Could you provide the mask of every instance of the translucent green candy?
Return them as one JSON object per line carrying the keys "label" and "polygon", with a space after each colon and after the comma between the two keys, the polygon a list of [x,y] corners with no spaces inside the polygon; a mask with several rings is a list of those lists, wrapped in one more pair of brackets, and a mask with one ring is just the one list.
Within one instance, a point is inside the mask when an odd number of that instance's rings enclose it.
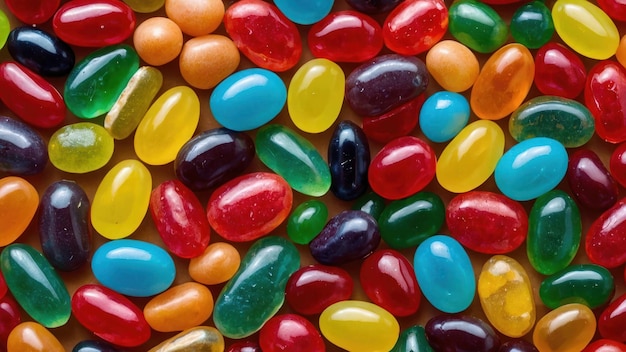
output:
{"label": "translucent green candy", "polygon": [[490,53],[501,47],[506,42],[508,35],[508,27],[502,18],[493,8],[486,4],[475,0],[461,0],[452,4],[449,9],[449,30],[453,37],[466,46],[480,53]]}
{"label": "translucent green candy", "polygon": [[60,170],[71,173],[86,173],[99,169],[108,163],[113,154],[114,148],[114,140],[102,126],[87,122],[82,122],[64,126],[58,130],[51,136],[48,146],[48,152],[51,163]]}
{"label": "translucent green candy", "polygon": [[374,219],[378,220],[384,209],[386,205],[385,199],[376,193],[374,192],[369,192],[356,199],[352,206],[352,210],[360,210],[365,212],[372,216]]}
{"label": "translucent green candy", "polygon": [[530,49],[536,49],[544,45],[551,39],[555,31],[550,10],[542,1],[536,0],[523,5],[516,10],[511,19],[510,26],[511,34],[516,41]]}
{"label": "translucent green candy", "polygon": [[296,207],[288,218],[287,229],[287,233],[291,240],[298,244],[307,244],[316,236],[321,232],[325,225],[328,218],[328,210],[326,204],[318,200],[313,199],[305,202]]}
{"label": "translucent green candy", "polygon": [[594,264],[579,264],[570,266],[544,279],[540,286],[539,293],[542,301],[548,308],[553,309],[569,303],[578,303],[583,304],[592,309],[602,306],[610,301],[615,290],[615,286],[613,277],[607,268]]}
{"label": "translucent green candy", "polygon": [[428,343],[426,336],[424,327],[418,325],[414,325],[402,331],[394,347],[390,352],[435,352],[432,348]]}

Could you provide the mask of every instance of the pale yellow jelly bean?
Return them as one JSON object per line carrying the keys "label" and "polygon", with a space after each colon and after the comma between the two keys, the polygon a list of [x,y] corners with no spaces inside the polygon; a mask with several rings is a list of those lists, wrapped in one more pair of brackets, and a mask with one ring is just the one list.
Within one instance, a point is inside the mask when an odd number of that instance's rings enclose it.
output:
{"label": "pale yellow jelly bean", "polygon": [[445,90],[456,92],[462,92],[470,88],[474,83],[479,73],[479,63],[474,53],[466,46],[456,41],[450,40],[443,40],[433,46],[428,52],[425,59],[425,63],[428,71],[438,84]]}
{"label": "pale yellow jelly bean", "polygon": [[93,228],[100,234],[109,239],[117,239],[129,236],[139,227],[144,218],[148,208],[152,184],[151,172],[139,161],[130,159],[122,161],[116,165],[104,176],[95,193],[91,208],[91,220]]}
{"label": "pale yellow jelly bean", "polygon": [[451,192],[462,193],[475,189],[487,180],[493,172],[499,159],[503,154],[505,142],[504,132],[495,122],[487,120],[478,120],[466,126],[450,141],[441,154],[436,164],[436,177],[441,186]]}
{"label": "pale yellow jelly bean", "polygon": [[144,316],[149,325],[156,331],[165,332],[182,331],[202,324],[209,318],[213,310],[214,302],[211,291],[204,285],[194,282],[187,282],[170,288],[164,292],[152,298],[144,307]]}
{"label": "pale yellow jelly bean", "polygon": [[196,88],[203,89],[209,89],[214,87],[221,81],[236,70],[240,61],[240,55],[238,49],[231,39],[225,36],[214,34],[193,38],[187,41],[183,47],[179,59],[179,66],[181,74],[185,81],[190,85]]}
{"label": "pale yellow jelly bean", "polygon": [[575,352],[582,351],[593,338],[596,330],[596,319],[591,309],[582,304],[576,303],[572,303],[557,308],[543,316],[537,323],[533,335],[533,343],[540,352]]}
{"label": "pale yellow jelly bean", "polygon": [[618,61],[623,67],[626,67],[626,35],[624,35],[621,39],[617,50],[616,54],[615,54]]}
{"label": "pale yellow jelly bean", "polygon": [[15,327],[9,334],[7,342],[7,352],[65,352],[65,349],[58,339],[48,330],[43,326],[35,322],[23,322]]}
{"label": "pale yellow jelly bean", "polygon": [[503,334],[510,337],[520,337],[526,334],[533,328],[536,317],[535,304],[530,280],[524,268],[517,261],[510,257],[502,255],[495,255],[484,264],[478,280],[478,294],[483,311],[493,327]]}
{"label": "pale yellow jelly bean", "polygon": [[165,0],[165,10],[167,17],[174,21],[181,29],[184,33],[194,37],[208,34],[216,30],[221,23],[225,12],[224,4],[222,0]]}
{"label": "pale yellow jelly bean", "polygon": [[181,148],[193,135],[198,125],[200,114],[200,104],[196,93],[190,88],[186,86],[178,86],[170,89],[161,95],[150,107],[139,124],[135,133],[134,142],[135,153],[144,162],[151,165],[163,165],[173,161]]}
{"label": "pale yellow jelly bean", "polygon": [[225,282],[232,278],[239,268],[241,261],[240,255],[236,248],[230,244],[225,242],[211,243],[200,256],[191,259],[189,265],[188,270],[191,277],[194,280],[207,285],[213,285]]}
{"label": "pale yellow jelly bean", "polygon": [[470,105],[472,110],[479,118],[491,120],[498,120],[507,116],[517,109],[525,99],[532,85],[534,78],[534,58],[526,47],[517,43],[512,43],[506,45],[494,52],[484,65],[479,74],[472,88],[470,99]]}
{"label": "pale yellow jelly bean", "polygon": [[192,352],[196,351],[209,352],[223,352],[225,348],[224,340],[223,336],[216,328],[207,326],[199,326],[194,328],[188,329],[166,340],[149,350],[149,352]]}
{"label": "pale yellow jelly bean", "polygon": [[36,213],[39,203],[39,194],[35,187],[26,180],[20,177],[14,176],[9,176],[0,179],[0,246],[4,247],[12,243],[26,230]]}

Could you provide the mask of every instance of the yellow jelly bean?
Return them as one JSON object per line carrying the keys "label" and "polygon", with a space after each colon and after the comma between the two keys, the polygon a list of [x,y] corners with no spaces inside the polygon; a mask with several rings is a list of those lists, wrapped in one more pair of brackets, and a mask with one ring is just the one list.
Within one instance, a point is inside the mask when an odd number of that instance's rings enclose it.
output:
{"label": "yellow jelly bean", "polygon": [[177,86],[163,93],[151,106],[137,128],[134,139],[134,146],[137,156],[146,163],[152,165],[163,165],[173,161],[181,147],[192,137],[198,125],[200,113],[200,104],[197,95],[191,88],[184,86]]}
{"label": "yellow jelly bean", "polygon": [[537,323],[533,335],[533,342],[540,352],[577,352],[584,349],[594,336],[596,328],[596,319],[591,309],[582,304],[576,303],[572,303],[557,308],[543,316]]}
{"label": "yellow jelly bean", "polygon": [[454,40],[443,40],[432,47],[428,52],[425,59],[425,63],[428,71],[438,84],[445,90],[455,92],[462,92],[470,88],[474,83],[479,73],[479,63],[474,53],[466,46]]}
{"label": "yellow jelly bean", "polygon": [[320,58],[311,60],[303,65],[297,70],[289,84],[287,102],[289,114],[296,127],[305,132],[312,133],[318,133],[327,130],[336,120],[340,112],[344,98],[345,86],[345,76],[342,69],[335,63],[329,60]]}
{"label": "yellow jelly bean", "polygon": [[4,247],[14,242],[26,229],[35,215],[39,204],[39,195],[35,187],[26,180],[20,177],[14,176],[9,176],[0,179],[0,246]]}
{"label": "yellow jelly bean", "polygon": [[452,192],[461,193],[475,189],[487,180],[493,172],[504,150],[505,139],[503,131],[494,121],[480,120],[472,123],[463,128],[449,143],[442,152],[436,166],[436,176],[439,183],[442,187]]}
{"label": "yellow jelly bean", "polygon": [[130,159],[122,161],[116,165],[104,176],[95,193],[91,209],[91,219],[92,225],[97,232],[108,239],[119,239],[131,235],[139,226],[143,220],[147,211],[152,187],[152,178],[150,172],[140,161]]}
{"label": "yellow jelly bean", "polygon": [[23,322],[15,327],[9,334],[6,347],[7,352],[65,352],[65,349],[58,339],[48,330],[43,326],[35,322]]}
{"label": "yellow jelly bean", "polygon": [[478,280],[478,293],[483,311],[493,327],[503,334],[510,337],[521,337],[530,331],[534,325],[536,316],[533,292],[529,278],[524,268],[515,259],[502,255],[495,255],[487,261],[483,267]]}
{"label": "yellow jelly bean", "polygon": [[213,310],[214,301],[211,291],[205,286],[201,284],[193,282],[187,282],[170,288],[164,292],[152,298],[144,307],[144,316],[149,325],[156,331],[165,332],[181,331],[195,327],[205,322],[210,316]]}

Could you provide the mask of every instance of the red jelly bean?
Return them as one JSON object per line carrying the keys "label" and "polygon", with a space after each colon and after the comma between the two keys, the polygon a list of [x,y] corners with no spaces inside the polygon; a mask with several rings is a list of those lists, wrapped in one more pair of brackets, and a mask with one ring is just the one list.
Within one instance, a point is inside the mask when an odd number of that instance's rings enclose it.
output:
{"label": "red jelly bean", "polygon": [[567,180],[571,190],[576,200],[583,206],[593,209],[605,210],[612,206],[617,201],[619,194],[619,190],[617,184],[596,153],[588,149],[581,149],[570,155],[567,173]]}
{"label": "red jelly bean", "polygon": [[263,352],[258,344],[258,343],[251,341],[239,341],[241,342],[236,342],[231,345],[227,350],[226,352]]}
{"label": "red jelly bean", "polygon": [[597,0],[597,5],[610,17],[615,20],[620,21],[626,21],[626,3],[622,0]]}
{"label": "red jelly bean", "polygon": [[36,127],[48,128],[57,126],[61,124],[65,118],[66,112],[66,106],[62,96],[55,87],[40,76],[20,64],[12,62],[5,62],[0,65],[0,98],[8,108],[27,123]]}
{"label": "red jelly bean", "polygon": [[347,10],[349,11],[340,11],[332,13],[311,27],[308,34],[308,45],[311,52],[314,57],[325,58],[335,62],[362,62],[370,59],[376,56],[383,47],[383,43],[382,30],[379,24],[372,18],[360,12]]}
{"label": "red jelly bean", "polygon": [[19,305],[17,303],[11,296],[6,295],[0,299],[0,342],[2,346],[6,346],[7,340],[10,333],[13,329],[15,327],[21,323],[21,318]]}
{"label": "red jelly bean", "polygon": [[276,72],[282,72],[294,67],[299,61],[302,51],[302,44],[299,32],[295,24],[288,19],[273,5],[267,2],[259,0],[241,0],[230,6],[226,11],[224,17],[225,30],[241,52],[257,66]]}
{"label": "red jelly bean", "polygon": [[462,245],[476,252],[490,254],[503,254],[511,252],[520,246],[526,238],[528,230],[528,216],[521,204],[501,194],[485,191],[472,191],[453,197],[446,208],[446,221],[451,236],[458,240]]}
{"label": "red jelly bean", "polygon": [[438,42],[443,37],[447,30],[448,26],[448,11],[443,0],[406,0],[398,5],[394,10],[389,13],[383,25],[383,36],[385,45],[391,50],[402,55],[416,55],[426,51]]}
{"label": "red jelly bean", "polygon": [[600,315],[598,319],[598,330],[602,338],[619,341],[626,341],[626,329],[624,328],[626,325],[626,294],[623,294],[608,305]]}
{"label": "red jelly bean", "polygon": [[284,351],[301,352],[323,352],[326,350],[324,341],[315,326],[308,320],[301,316],[294,314],[285,314],[275,316],[266,322],[261,329],[259,335],[259,344],[263,352],[280,352]]}
{"label": "red jelly bean", "polygon": [[60,4],[60,0],[4,0],[9,10],[23,23],[32,25],[41,24],[49,20],[57,10]]}
{"label": "red jelly bean", "polygon": [[382,115],[374,117],[364,117],[362,127],[364,132],[368,139],[382,143],[387,143],[396,138],[409,135],[414,130],[418,123],[419,119],[419,113],[426,97],[425,93],[420,95],[407,103],[400,106]]}
{"label": "red jelly bean", "polygon": [[626,187],[626,143],[622,143],[614,149],[611,155],[609,165],[609,169],[612,176],[622,187]]}
{"label": "red jelly bean", "polygon": [[372,160],[368,172],[368,177],[370,185],[374,192],[385,198],[394,200],[404,198],[416,193],[424,188],[434,178],[436,167],[436,155],[430,146],[422,140],[413,136],[404,136],[393,140],[384,146]]}
{"label": "red jelly bean", "polygon": [[626,236],[622,235],[626,232],[626,198],[622,198],[617,203],[607,210],[602,213],[591,225],[586,235],[585,244],[585,248],[588,258],[594,263],[609,268],[614,268],[626,262]]}
{"label": "red jelly bean", "polygon": [[588,72],[584,93],[585,104],[595,118],[595,125],[596,133],[603,139],[611,143],[619,143],[626,140],[626,118],[624,117],[626,113],[626,70],[619,63],[609,60],[605,60],[597,63]]}
{"label": "red jelly bean", "polygon": [[354,284],[350,274],[345,270],[339,267],[329,266],[318,264],[314,264],[298,269],[289,279],[286,286],[285,299],[292,309],[298,313],[305,315],[319,314],[326,308],[334,303],[349,299],[352,295]]}
{"label": "red jelly bean", "polygon": [[210,227],[203,206],[193,192],[178,180],[170,180],[162,183],[153,190],[151,194],[149,206],[152,218],[165,245],[172,253],[183,258],[191,258],[201,255],[209,244],[210,238]]}
{"label": "red jelly bean", "polygon": [[539,91],[545,95],[553,95],[573,99],[577,97],[583,90],[585,86],[586,74],[585,66],[579,56],[566,47],[558,43],[550,42],[539,48],[535,56],[535,71],[534,82]]}
{"label": "red jelly bean", "polygon": [[102,47],[121,43],[132,35],[135,28],[136,18],[133,10],[123,2],[118,0],[73,0],[62,5],[53,17],[53,30],[58,37],[68,44],[85,47]]}
{"label": "red jelly bean", "polygon": [[366,295],[372,302],[387,310],[395,316],[400,317],[412,315],[418,310],[421,299],[421,294],[413,268],[409,260],[397,251],[389,249],[374,252],[372,255],[365,259],[361,266],[360,273],[360,281]]}
{"label": "red jelly bean", "polygon": [[607,339],[600,339],[591,343],[587,346],[580,352],[626,352],[626,346],[622,343],[615,341]]}
{"label": "red jelly bean", "polygon": [[8,291],[8,287],[6,283],[6,281],[1,271],[0,273],[0,298],[5,297]]}

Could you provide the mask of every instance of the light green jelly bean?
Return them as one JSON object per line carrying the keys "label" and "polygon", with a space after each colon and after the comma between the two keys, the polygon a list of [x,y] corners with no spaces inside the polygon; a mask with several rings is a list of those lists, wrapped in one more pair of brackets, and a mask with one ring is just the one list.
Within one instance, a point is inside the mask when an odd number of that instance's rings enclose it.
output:
{"label": "light green jelly bean", "polygon": [[106,165],[113,155],[114,147],[114,140],[103,127],[93,123],[87,122],[81,122],[64,126],[55,132],[50,138],[48,146],[48,152],[51,163],[60,170],[71,173],[87,173],[101,168]]}

